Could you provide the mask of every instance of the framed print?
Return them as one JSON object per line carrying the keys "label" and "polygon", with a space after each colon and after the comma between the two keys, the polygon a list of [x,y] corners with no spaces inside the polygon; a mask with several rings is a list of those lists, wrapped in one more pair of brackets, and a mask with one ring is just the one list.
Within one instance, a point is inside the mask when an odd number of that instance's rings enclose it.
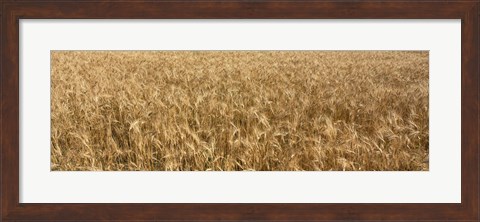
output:
{"label": "framed print", "polygon": [[381,1],[348,2],[314,1],[300,2],[286,1],[5,1],[1,3],[1,154],[1,212],[3,221],[33,220],[53,221],[76,220],[138,221],[185,220],[408,220],[442,220],[475,221],[479,220],[478,169],[479,165],[478,128],[479,70],[478,59],[479,5],[478,1],[421,1],[415,2]]}

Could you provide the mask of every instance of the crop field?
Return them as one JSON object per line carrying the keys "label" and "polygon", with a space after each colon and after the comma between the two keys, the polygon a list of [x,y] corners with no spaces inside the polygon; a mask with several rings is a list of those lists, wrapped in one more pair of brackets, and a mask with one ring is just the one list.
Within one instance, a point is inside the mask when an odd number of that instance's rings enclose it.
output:
{"label": "crop field", "polygon": [[51,51],[51,169],[57,171],[317,171],[428,171],[429,145],[429,71],[428,52],[420,51]]}

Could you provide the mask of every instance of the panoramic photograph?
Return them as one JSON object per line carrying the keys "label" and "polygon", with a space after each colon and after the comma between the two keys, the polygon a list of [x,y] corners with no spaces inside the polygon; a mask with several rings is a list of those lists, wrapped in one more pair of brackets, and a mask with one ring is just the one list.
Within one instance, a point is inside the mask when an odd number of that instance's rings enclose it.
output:
{"label": "panoramic photograph", "polygon": [[429,51],[51,51],[51,171],[429,171]]}

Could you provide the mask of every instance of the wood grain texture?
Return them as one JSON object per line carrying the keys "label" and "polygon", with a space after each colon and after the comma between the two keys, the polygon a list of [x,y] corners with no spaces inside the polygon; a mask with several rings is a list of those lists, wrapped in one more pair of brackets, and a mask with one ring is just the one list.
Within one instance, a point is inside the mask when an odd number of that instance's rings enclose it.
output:
{"label": "wood grain texture", "polygon": [[[479,85],[479,39],[479,5],[478,1],[450,1],[446,2],[420,1],[310,2],[267,1],[263,2],[217,2],[213,1],[191,2],[115,1],[12,1],[3,1],[1,16],[1,63],[0,86],[1,110],[0,123],[1,165],[2,219],[6,221],[27,220],[42,220],[47,221],[66,220],[263,220],[449,220],[478,221],[479,217],[479,149]],[[292,18],[355,19],[359,18],[380,19],[402,18],[417,19],[462,19],[462,185],[462,204],[456,204],[19,204],[19,38],[18,20],[22,18],[90,18],[130,19],[163,18],[202,19],[225,18],[235,18],[250,19],[258,18],[281,19]]]}
{"label": "wood grain texture", "polygon": [[2,218],[6,217],[10,214],[11,210],[18,206],[19,196],[19,158],[18,154],[19,150],[19,121],[18,74],[18,21],[13,12],[7,9],[8,5],[5,1],[2,8],[2,26],[3,30],[2,37],[2,70],[0,78],[1,112],[1,135],[2,157]]}
{"label": "wood grain texture", "polygon": [[[479,182],[479,170],[478,166],[479,160],[479,98],[479,36],[479,20],[480,12],[478,3],[467,11],[462,19],[462,74],[461,123],[462,165],[462,204],[467,210],[466,214],[470,215],[473,218],[479,219],[479,200],[478,196]],[[471,123],[474,119],[477,124]],[[472,131],[477,134],[471,135]]]}
{"label": "wood grain texture", "polygon": [[56,18],[123,19],[148,19],[152,18],[163,19],[312,19],[316,18],[327,19],[373,19],[377,18],[388,19],[410,18],[425,19],[438,19],[459,18],[464,15],[465,10],[474,3],[470,1],[440,1],[436,2],[428,1],[329,1],[228,1],[96,1],[80,1],[62,0],[60,1],[13,1],[6,3],[9,9],[16,12],[18,17],[41,18]]}
{"label": "wood grain texture", "polygon": [[[3,74],[3,51],[4,45],[3,47],[4,39],[3,41],[4,36],[3,27],[3,1],[0,1],[0,159],[3,163],[3,146],[1,137],[3,136],[3,120],[2,115],[3,111],[3,100],[1,95],[2,89],[3,88],[1,82]],[[4,215],[3,206],[3,181],[2,177],[3,173],[3,168],[1,162],[0,165],[0,200],[0,211],[0,215]],[[0,216],[0,221],[3,217],[4,216]]]}

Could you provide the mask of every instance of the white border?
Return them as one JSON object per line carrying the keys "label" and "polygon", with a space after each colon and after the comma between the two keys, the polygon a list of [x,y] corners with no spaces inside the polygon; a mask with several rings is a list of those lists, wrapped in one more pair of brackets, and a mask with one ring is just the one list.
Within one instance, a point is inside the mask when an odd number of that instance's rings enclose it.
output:
{"label": "white border", "polygon": [[[206,202],[228,203],[232,202],[339,203],[423,203],[460,202],[461,186],[460,129],[461,29],[460,20],[228,20],[27,20],[21,19],[20,24],[20,203],[86,203],[103,202],[107,203]],[[246,50],[430,50],[430,171],[426,172],[50,172],[50,50]]]}

